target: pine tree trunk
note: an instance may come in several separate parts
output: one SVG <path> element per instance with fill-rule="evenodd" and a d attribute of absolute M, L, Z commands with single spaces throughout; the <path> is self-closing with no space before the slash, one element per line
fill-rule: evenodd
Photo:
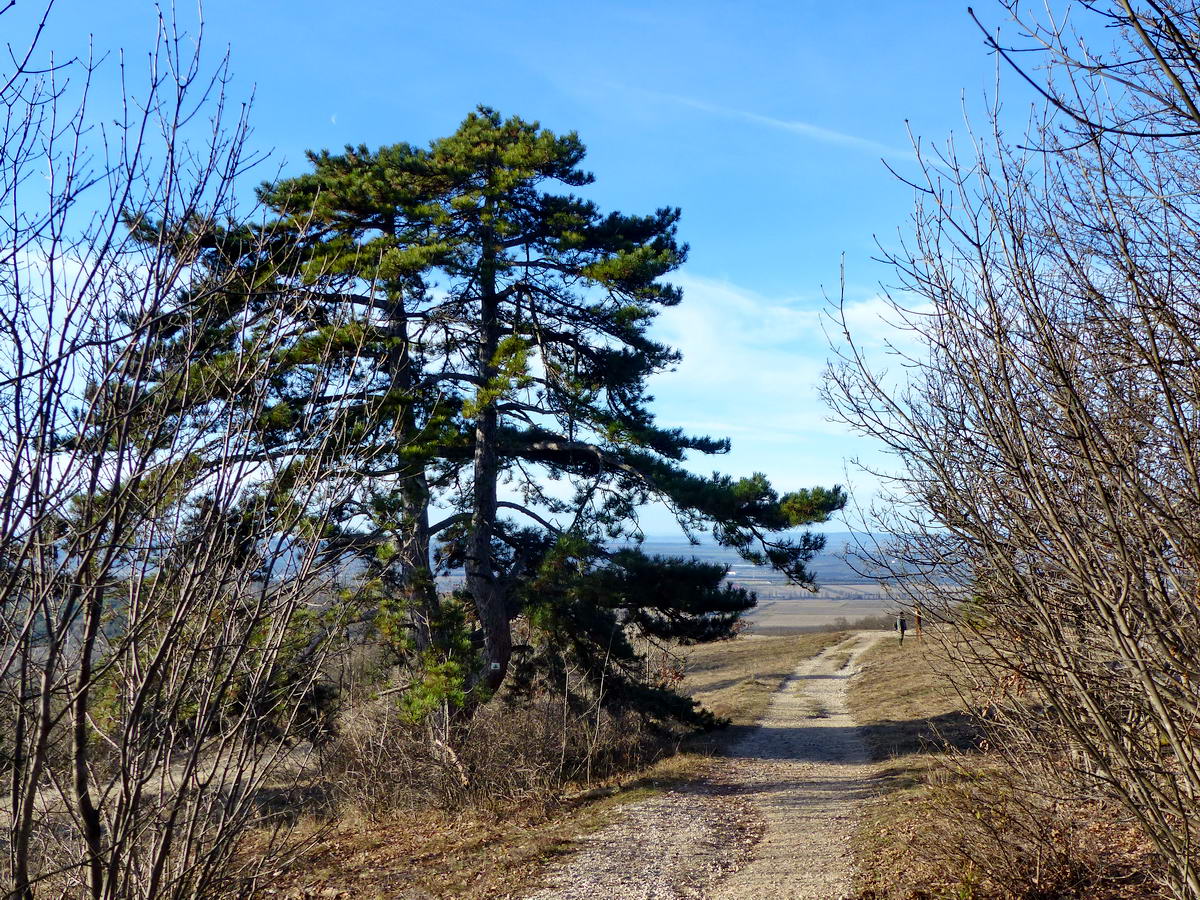
<path fill-rule="evenodd" d="M 429 491 L 424 471 L 413 476 L 413 485 L 405 491 L 406 506 L 410 512 L 411 529 L 404 534 L 397 549 L 401 564 L 405 604 L 411 618 L 416 649 L 419 654 L 442 643 L 439 626 L 440 608 L 434 576 L 430 566 Z"/>
<path fill-rule="evenodd" d="M 400 565 L 400 590 L 412 627 L 416 649 L 419 655 L 439 643 L 437 622 L 440 618 L 440 607 L 430 563 L 431 538 L 429 524 L 430 491 L 424 468 L 417 466 L 413 472 L 405 474 L 397 491 L 403 504 L 403 531 L 395 546 Z M 392 336 L 399 339 L 395 349 L 386 360 L 389 371 L 392 390 L 406 397 L 400 433 L 413 440 L 419 433 L 414 400 L 419 391 L 419 367 L 413 362 L 408 330 L 408 316 L 402 291 L 397 290 L 390 293 Z"/>
<path fill-rule="evenodd" d="M 484 668 L 480 681 L 493 691 L 504 681 L 511 652 L 511 637 L 506 604 L 496 579 L 492 556 L 492 540 L 496 522 L 498 461 L 496 444 L 497 434 L 497 413 L 495 399 L 489 395 L 481 405 L 475 419 L 475 445 L 473 475 L 473 501 L 470 543 L 466 558 L 467 583 L 483 633 L 484 643 Z M 496 282 L 497 252 L 490 235 L 485 243 L 481 261 L 481 339 L 478 361 L 485 391 L 492 389 L 497 373 L 495 360 L 499 339 L 500 326 Z"/>

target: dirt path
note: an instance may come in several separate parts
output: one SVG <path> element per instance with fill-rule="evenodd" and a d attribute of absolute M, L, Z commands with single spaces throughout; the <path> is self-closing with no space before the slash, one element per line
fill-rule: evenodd
<path fill-rule="evenodd" d="M 774 695 L 761 723 L 695 783 L 625 809 L 621 820 L 583 839 L 581 848 L 553 871 L 549 885 L 528 900 L 554 900 L 710 898 L 714 900 L 836 900 L 848 889 L 851 872 L 849 836 L 858 802 L 870 792 L 868 753 L 846 708 L 846 685 L 856 671 L 859 654 L 883 637 L 883 632 L 862 632 L 802 663 Z"/>

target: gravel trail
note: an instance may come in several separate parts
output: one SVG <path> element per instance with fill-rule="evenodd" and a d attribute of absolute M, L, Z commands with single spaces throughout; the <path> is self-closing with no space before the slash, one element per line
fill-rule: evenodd
<path fill-rule="evenodd" d="M 880 632 L 861 632 L 802 663 L 775 694 L 759 726 L 740 741 L 697 782 L 625 808 L 616 822 L 582 839 L 580 848 L 552 871 L 548 886 L 527 900 L 675 900 L 679 898 L 708 898 L 712 900 L 837 900 L 849 889 L 851 870 L 849 839 L 858 803 L 870 793 L 871 764 L 864 744 L 846 706 L 847 681 L 858 671 L 858 655 L 885 636 Z"/>

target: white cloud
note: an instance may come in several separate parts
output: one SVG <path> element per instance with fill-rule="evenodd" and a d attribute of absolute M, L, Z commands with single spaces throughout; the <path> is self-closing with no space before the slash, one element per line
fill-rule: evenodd
<path fill-rule="evenodd" d="M 694 431 L 734 437 L 739 450 L 744 446 L 806 442 L 814 433 L 845 433 L 825 420 L 827 413 L 817 393 L 827 354 L 819 304 L 798 299 L 770 299 L 729 283 L 685 274 L 675 280 L 684 290 L 684 302 L 663 312 L 655 325 L 656 336 L 684 353 L 677 370 L 657 377 L 651 386 L 661 402 L 656 405 L 667 421 L 678 423 Z"/>
<path fill-rule="evenodd" d="M 887 158 L 916 161 L 917 157 L 911 148 L 899 148 L 855 135 L 796 119 L 785 119 L 711 103 L 699 99 L 620 85 L 614 85 L 624 90 L 632 91 L 711 114 L 732 118 L 788 132 L 817 141 L 847 147 Z"/>
<path fill-rule="evenodd" d="M 752 360 L 762 362 L 762 354 L 785 353 L 788 367 L 811 366 L 814 360 L 795 352 L 797 345 L 806 345 L 821 337 L 819 310 L 805 307 L 800 301 L 770 300 L 729 283 L 684 274 L 673 279 L 684 291 L 684 303 L 664 311 L 657 320 L 656 331 L 668 343 L 684 351 L 684 359 L 678 370 L 693 384 L 724 385 L 735 379 L 757 381 L 764 377 L 762 368 L 746 365 Z"/>
<path fill-rule="evenodd" d="M 674 279 L 685 291 L 682 304 L 664 311 L 655 323 L 655 337 L 682 351 L 683 359 L 676 371 L 656 376 L 651 385 L 660 422 L 697 434 L 731 437 L 734 449 L 728 457 L 693 458 L 689 465 L 696 471 L 721 470 L 737 476 L 763 470 L 780 490 L 847 482 L 847 460 L 860 457 L 876 465 L 883 462 L 879 449 L 832 420 L 818 392 L 829 355 L 825 301 L 818 297 L 768 297 L 728 282 L 683 273 Z M 863 344 L 880 348 L 908 337 L 889 326 L 888 305 L 879 297 L 872 297 L 846 304 L 846 320 Z M 856 479 L 871 494 L 875 490 L 874 479 L 860 474 Z"/>
<path fill-rule="evenodd" d="M 658 337 L 684 353 L 677 371 L 662 378 L 666 386 L 712 397 L 712 392 L 740 397 L 739 402 L 753 403 L 757 397 L 771 397 L 778 421 L 788 420 L 787 410 L 814 397 L 830 354 L 829 341 L 839 339 L 840 323 L 834 322 L 823 298 L 769 298 L 728 282 L 684 274 L 673 279 L 684 291 L 684 302 L 661 313 L 655 326 Z M 903 327 L 890 304 L 883 297 L 874 296 L 844 304 L 844 320 L 860 347 L 877 352 L 891 346 L 906 352 L 917 350 L 915 335 Z M 727 417 L 719 420 L 732 430 L 747 426 Z M 806 419 L 802 424 L 805 428 L 816 425 Z"/>
<path fill-rule="evenodd" d="M 843 307 L 841 318 L 856 344 L 861 348 L 876 351 L 892 348 L 902 353 L 914 352 L 920 347 L 921 341 L 913 327 L 922 325 L 922 318 L 934 312 L 930 303 L 921 303 L 905 309 L 897 309 L 893 303 L 884 297 L 876 295 L 867 299 L 847 304 Z M 832 311 L 828 322 L 831 333 L 836 335 L 843 325 L 841 320 L 834 321 Z"/>

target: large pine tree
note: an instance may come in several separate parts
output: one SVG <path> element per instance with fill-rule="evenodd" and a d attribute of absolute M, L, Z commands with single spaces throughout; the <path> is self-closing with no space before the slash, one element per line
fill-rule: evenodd
<path fill-rule="evenodd" d="M 689 531 L 710 530 L 720 543 L 777 566 L 799 583 L 812 582 L 804 565 L 823 542 L 820 537 L 779 538 L 780 531 L 825 519 L 845 501 L 840 489 L 813 489 L 779 497 L 764 478 L 697 477 L 682 466 L 688 453 L 724 453 L 729 442 L 658 426 L 649 408 L 646 380 L 679 360 L 676 352 L 649 337 L 648 328 L 659 309 L 681 302 L 681 291 L 663 280 L 687 256 L 675 233 L 680 210 L 665 208 L 643 217 L 601 212 L 594 203 L 567 191 L 591 184 L 580 140 L 480 107 L 452 135 L 422 148 L 406 145 L 308 154 L 312 172 L 263 187 L 259 197 L 270 211 L 271 277 L 247 277 L 245 295 L 229 300 L 229 324 L 213 343 L 240 339 L 238 323 L 264 293 L 287 291 L 296 298 L 273 364 L 276 398 L 263 455 L 357 472 L 363 488 L 324 540 L 327 550 L 364 559 L 371 590 L 410 635 L 414 658 L 427 667 L 455 652 L 466 692 L 485 698 L 503 682 L 510 667 L 513 619 L 525 614 L 545 631 L 568 632 L 580 655 L 612 641 L 615 631 L 699 640 L 724 636 L 754 598 L 721 585 L 722 568 L 610 549 L 612 542 L 638 535 L 637 508 L 651 500 L 666 504 Z M 453 618 L 437 595 L 429 555 L 436 543 L 446 565 L 461 564 L 467 573 L 464 600 L 478 653 L 453 640 Z M 215 230 L 206 263 L 261 274 L 265 260 L 240 256 L 240 236 Z M 323 392 L 310 373 L 324 372 L 332 354 L 354 389 Z"/>

